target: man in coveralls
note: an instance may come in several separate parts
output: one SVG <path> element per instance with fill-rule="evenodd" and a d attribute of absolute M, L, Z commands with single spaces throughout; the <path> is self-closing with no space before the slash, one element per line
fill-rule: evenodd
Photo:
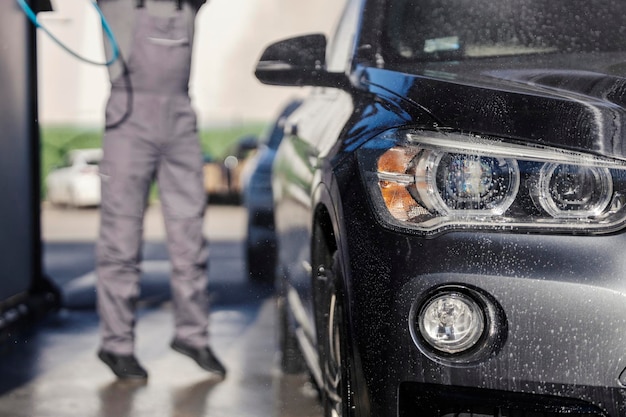
<path fill-rule="evenodd" d="M 104 156 L 100 166 L 102 193 L 100 235 L 97 244 L 97 299 L 101 325 L 101 343 L 98 356 L 120 378 L 146 379 L 148 375 L 134 355 L 135 305 L 138 297 L 144 214 L 152 181 L 157 180 L 167 236 L 167 244 L 172 266 L 171 283 L 175 330 L 171 348 L 190 357 L 209 372 L 224 378 L 226 371 L 209 347 L 207 275 L 208 251 L 203 232 L 203 218 L 206 201 L 202 176 L 202 154 L 197 131 L 197 120 L 188 95 L 195 16 L 205 0 L 99 0 L 99 4 L 120 46 L 121 59 L 109 68 L 111 92 L 106 109 L 106 126 L 103 141 Z M 112 55 L 107 44 L 106 53 Z"/>

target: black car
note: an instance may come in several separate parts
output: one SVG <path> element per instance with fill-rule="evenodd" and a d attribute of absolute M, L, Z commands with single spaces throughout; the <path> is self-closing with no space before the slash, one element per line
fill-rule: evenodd
<path fill-rule="evenodd" d="M 279 148 L 274 164 L 273 181 L 284 325 L 284 366 L 297 369 L 297 345 L 320 390 L 327 416 L 481 417 L 490 416 L 626 416 L 626 255 L 626 79 L 626 2 L 619 0 L 350 0 L 327 48 L 325 36 L 313 34 L 282 41 L 267 47 L 256 69 L 256 77 L 268 84 L 313 86 L 311 94 L 286 122 L 291 126 Z"/>
<path fill-rule="evenodd" d="M 286 118 L 301 104 L 300 100 L 295 99 L 286 104 L 276 119 L 257 141 L 258 145 L 257 152 L 246 163 L 240 175 L 242 200 L 247 214 L 247 222 L 245 242 L 245 258 L 249 278 L 260 283 L 272 284 L 275 278 L 276 256 L 276 234 L 274 224 L 273 197 L 271 180 L 272 168 L 277 149 L 283 137 Z"/>

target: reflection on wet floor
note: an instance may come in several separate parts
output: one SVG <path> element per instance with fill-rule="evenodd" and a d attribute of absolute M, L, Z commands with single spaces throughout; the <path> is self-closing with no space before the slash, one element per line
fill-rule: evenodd
<path fill-rule="evenodd" d="M 270 297 L 259 303 L 258 308 L 222 309 L 212 315 L 214 348 L 228 368 L 228 376 L 222 381 L 209 376 L 188 358 L 169 349 L 169 335 L 163 330 L 171 325 L 171 316 L 168 304 L 142 311 L 139 322 L 137 355 L 151 374 L 147 383 L 141 383 L 117 380 L 97 358 L 93 347 L 97 342 L 97 327 L 84 326 L 77 335 L 77 346 L 72 345 L 73 334 L 62 322 L 72 325 L 79 321 L 96 324 L 94 313 L 68 312 L 38 327 L 37 334 L 31 341 L 52 348 L 48 353 L 33 351 L 30 357 L 19 356 L 19 349 L 3 354 L 3 359 L 18 358 L 22 361 L 32 360 L 41 365 L 31 380 L 13 388 L 0 395 L 0 416 L 23 417 L 160 417 L 202 417 L 236 416 L 317 417 L 321 415 L 315 390 L 311 386 L 306 375 L 284 375 L 277 371 L 274 300 Z M 60 330 L 64 338 L 55 337 L 53 333 Z M 54 351 L 58 361 L 48 355 Z M 13 363 L 10 367 L 14 369 L 20 363 Z M 30 341 L 22 340 L 21 344 L 28 345 Z"/>
<path fill-rule="evenodd" d="M 147 382 L 143 381 L 114 381 L 100 389 L 99 393 L 100 411 L 100 415 L 104 417 L 113 416 L 124 416 L 128 415 L 132 409 L 133 399 L 136 392 L 143 389 L 147 386 Z"/>
<path fill-rule="evenodd" d="M 211 246 L 210 290 L 212 295 L 211 342 L 214 350 L 228 369 L 226 380 L 217 381 L 209 376 L 190 359 L 170 349 L 173 321 L 169 300 L 168 266 L 165 245 L 159 241 L 148 242 L 144 252 L 144 278 L 142 282 L 142 301 L 138 309 L 136 354 L 150 374 L 148 382 L 141 384 L 118 381 L 106 366 L 97 359 L 98 319 L 94 309 L 94 277 L 85 258 L 92 255 L 93 242 L 47 242 L 46 247 L 46 263 L 49 273 L 63 286 L 66 305 L 62 310 L 0 344 L 0 417 L 319 417 L 323 414 L 318 404 L 317 394 L 310 384 L 307 375 L 283 375 L 278 369 L 275 298 L 271 289 L 254 286 L 244 276 L 242 257 L 243 250 L 239 239 L 230 239 L 226 231 L 213 240 Z M 241 215 L 237 209 L 214 211 L 214 220 L 228 226 L 224 216 Z"/>
<path fill-rule="evenodd" d="M 162 223 L 157 215 L 151 225 L 152 237 L 144 247 L 141 289 L 142 296 L 137 315 L 137 356 L 150 374 L 148 382 L 141 384 L 120 382 L 96 356 L 98 341 L 98 318 L 94 309 L 95 295 L 93 265 L 94 235 L 97 223 L 97 211 L 67 211 L 45 209 L 43 229 L 48 230 L 44 250 L 46 271 L 64 291 L 64 309 L 31 328 L 22 331 L 0 345 L 0 417 L 320 417 L 323 413 L 307 375 L 283 375 L 278 368 L 275 301 L 272 289 L 254 286 L 244 277 L 242 235 L 245 213 L 241 207 L 211 207 L 207 235 L 212 237 L 209 277 L 212 306 L 210 331 L 212 347 L 229 371 L 224 381 L 215 381 L 190 359 L 170 349 L 173 325 L 169 295 L 169 266 L 162 232 L 154 228 Z M 69 235 L 63 224 L 73 225 Z"/>
<path fill-rule="evenodd" d="M 319 395 L 308 374 L 299 374 L 295 375 L 280 375 L 278 378 L 278 391 L 279 393 L 277 401 L 278 416 L 283 417 L 321 417 L 323 414 L 323 410 L 319 402 Z"/>

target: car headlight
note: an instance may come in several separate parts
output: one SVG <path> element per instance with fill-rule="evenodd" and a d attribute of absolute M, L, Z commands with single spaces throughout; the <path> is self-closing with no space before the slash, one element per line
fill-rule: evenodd
<path fill-rule="evenodd" d="M 367 184 L 378 211 L 387 223 L 431 234 L 450 229 L 540 229 L 544 231 L 588 233 L 605 233 L 617 230 L 624 225 L 626 216 L 626 161 L 545 146 L 510 143 L 470 135 L 423 131 L 394 132 L 392 139 L 395 145 L 383 152 L 371 149 L 376 155 L 375 159 L 361 158 Z M 359 155 L 367 154 L 367 146 Z"/>

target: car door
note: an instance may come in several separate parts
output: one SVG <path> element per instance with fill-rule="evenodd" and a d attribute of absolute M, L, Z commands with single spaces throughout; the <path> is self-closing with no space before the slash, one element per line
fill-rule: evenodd
<path fill-rule="evenodd" d="M 311 265 L 311 247 L 313 220 L 316 201 L 314 195 L 320 188 L 325 189 L 331 186 L 332 178 L 327 158 L 335 149 L 341 133 L 353 110 L 352 97 L 348 92 L 329 87 L 318 87 L 313 89 L 300 107 L 290 116 L 285 124 L 285 135 L 277 153 L 273 168 L 273 186 L 279 257 L 279 273 L 285 278 L 289 288 L 289 302 L 311 342 L 315 344 L 313 292 L 313 278 L 316 274 Z M 349 69 L 361 0 L 351 0 L 346 8 L 327 52 L 327 63 L 335 72 L 345 72 Z"/>
<path fill-rule="evenodd" d="M 280 146 L 274 164 L 273 192 L 274 192 L 276 226 L 279 237 L 279 263 L 282 267 L 282 273 L 290 284 L 299 294 L 305 309 L 310 313 L 312 307 L 310 303 L 310 279 L 311 275 L 310 256 L 310 244 L 312 208 L 311 195 L 316 184 L 316 174 L 319 164 L 319 140 L 324 126 L 320 122 L 328 111 L 324 91 L 320 89 L 313 92 L 287 121 L 285 125 L 286 133 Z"/>

